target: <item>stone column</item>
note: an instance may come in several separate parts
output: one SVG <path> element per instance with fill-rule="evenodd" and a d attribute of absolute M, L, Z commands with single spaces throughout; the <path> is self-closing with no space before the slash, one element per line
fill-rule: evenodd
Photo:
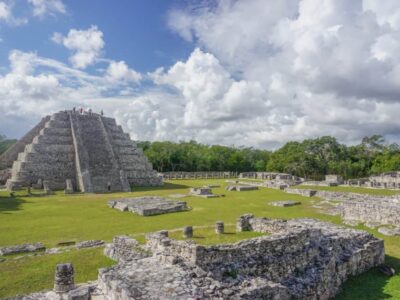
<path fill-rule="evenodd" d="M 252 227 L 249 221 L 255 217 L 251 214 L 246 214 L 241 216 L 237 219 L 236 230 L 237 232 L 248 231 L 252 231 Z"/>
<path fill-rule="evenodd" d="M 58 264 L 56 267 L 54 283 L 54 291 L 60 293 L 67 292 L 73 289 L 74 289 L 74 269 L 72 264 L 70 263 L 65 263 L 61 264 Z"/>
<path fill-rule="evenodd" d="M 65 194 L 71 194 L 75 191 L 73 189 L 72 180 L 70 179 L 66 179 L 66 186 L 65 191 L 64 189 Z"/>
<path fill-rule="evenodd" d="M 215 232 L 218 234 L 223 234 L 224 232 L 224 222 L 220 221 L 219 221 L 215 223 Z"/>
<path fill-rule="evenodd" d="M 49 182 L 46 180 L 44 180 L 43 183 L 43 187 L 44 191 L 47 195 L 51 195 L 52 193 L 52 191 L 49 186 Z"/>
<path fill-rule="evenodd" d="M 183 229 L 183 236 L 186 238 L 192 238 L 193 236 L 193 227 L 191 226 L 185 226 Z"/>

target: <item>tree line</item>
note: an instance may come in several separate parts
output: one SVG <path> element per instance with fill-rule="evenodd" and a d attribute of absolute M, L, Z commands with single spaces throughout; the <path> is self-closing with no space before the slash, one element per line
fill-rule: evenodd
<path fill-rule="evenodd" d="M 390 171 L 400 171 L 400 148 L 396 143 L 389 144 L 379 135 L 373 135 L 368 137 L 364 137 L 358 145 L 349 146 L 339 143 L 334 137 L 326 136 L 313 139 L 307 139 L 301 142 L 293 141 L 287 143 L 275 151 L 261 150 L 250 147 L 233 147 L 214 145 L 210 146 L 193 141 L 176 143 L 170 142 L 138 142 L 138 146 L 142 148 L 155 169 L 160 172 L 175 171 L 234 171 L 238 172 L 253 171 L 260 171 L 283 172 L 310 179 L 320 180 L 327 174 L 338 174 L 347 179 L 367 177 L 372 174 Z"/>
<path fill-rule="evenodd" d="M 338 174 L 347 179 L 365 177 L 374 174 L 391 171 L 400 171 L 400 146 L 394 143 L 387 143 L 381 135 L 373 135 L 368 137 L 364 137 L 358 145 L 349 146 L 339 143 L 334 137 L 326 136 L 313 139 L 307 139 L 301 142 L 293 141 L 288 142 L 280 148 L 274 151 L 262 150 L 251 147 L 239 147 L 201 144 L 194 141 L 176 143 L 167 141 L 163 142 L 157 142 L 141 141 L 137 143 L 158 172 L 179 171 L 231 171 L 235 172 L 258 171 L 283 172 L 310 179 L 320 180 L 327 174 Z M 17 141 L 9 139 L 0 134 L 0 155 Z"/>

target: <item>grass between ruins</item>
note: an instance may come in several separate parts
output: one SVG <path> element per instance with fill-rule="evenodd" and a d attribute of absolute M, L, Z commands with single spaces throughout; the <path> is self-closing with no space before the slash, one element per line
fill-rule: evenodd
<path fill-rule="evenodd" d="M 168 182 L 164 187 L 144 188 L 136 188 L 133 193 L 93 194 L 84 194 L 64 195 L 61 191 L 52 196 L 30 197 L 23 196 L 24 192 L 17 193 L 15 198 L 8 198 L 8 193 L 0 191 L 0 246 L 12 245 L 33 242 L 42 242 L 48 247 L 55 247 L 58 242 L 71 240 L 78 241 L 93 239 L 102 239 L 110 242 L 115 235 L 127 234 L 136 237 L 143 242 L 144 233 L 164 229 L 177 229 L 187 225 L 198 226 L 211 226 L 205 229 L 194 228 L 194 236 L 206 237 L 197 241 L 202 244 L 219 243 L 216 239 L 222 238 L 224 242 L 234 242 L 243 237 L 236 234 L 227 234 L 220 238 L 212 234 L 214 222 L 221 220 L 228 224 L 234 224 L 238 216 L 244 213 L 252 213 L 258 217 L 285 218 L 307 217 L 316 218 L 335 223 L 341 224 L 340 217 L 321 214 L 313 207 L 315 199 L 292 194 L 287 194 L 279 190 L 263 188 L 255 191 L 237 192 L 224 191 L 226 184 L 223 180 L 177 180 Z M 76 270 L 76 282 L 83 282 L 96 279 L 98 268 L 111 265 L 113 262 L 102 255 L 102 248 L 86 250 L 74 250 L 60 254 L 24 257 L 17 260 L 8 258 L 4 262 L 0 262 L 0 298 L 36 291 L 52 287 L 55 264 L 59 262 L 73 262 Z M 148 217 L 144 217 L 112 209 L 107 206 L 107 201 L 111 199 L 149 195 L 167 196 L 171 194 L 187 194 L 190 188 L 206 184 L 219 184 L 221 188 L 214 188 L 212 192 L 226 197 L 207 199 L 189 196 L 179 200 L 187 201 L 192 211 Z M 400 299 L 400 275 L 389 278 L 372 269 L 365 274 L 352 279 L 344 285 L 344 290 L 336 299 Z M 385 245 L 388 263 L 400 273 L 400 237 L 384 237 L 375 230 L 360 226 L 358 228 L 366 230 L 385 240 Z M 268 201 L 293 200 L 301 201 L 302 205 L 284 208 L 267 205 Z M 319 188 L 376 194 L 382 194 L 382 190 L 339 187 L 335 188 L 317 187 Z M 171 236 L 180 238 L 182 231 L 171 232 Z M 228 233 L 233 231 L 233 226 L 226 226 Z"/>

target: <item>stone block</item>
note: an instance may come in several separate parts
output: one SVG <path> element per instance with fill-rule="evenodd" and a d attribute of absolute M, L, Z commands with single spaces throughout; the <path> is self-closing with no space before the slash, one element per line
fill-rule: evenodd
<path fill-rule="evenodd" d="M 302 203 L 298 201 L 292 201 L 288 200 L 290 201 L 281 201 L 271 202 L 270 205 L 275 206 L 284 207 L 288 207 L 292 206 L 299 205 Z"/>
<path fill-rule="evenodd" d="M 102 240 L 90 240 L 86 241 L 83 241 L 76 244 L 76 247 L 77 249 L 88 248 L 98 247 L 104 245 L 104 241 Z"/>
<path fill-rule="evenodd" d="M 193 227 L 191 226 L 185 226 L 183 229 L 183 234 L 184 238 L 192 238 L 193 236 Z"/>
<path fill-rule="evenodd" d="M 168 213 L 179 212 L 187 211 L 188 209 L 186 202 L 178 201 L 173 200 L 157 196 L 142 196 L 144 197 L 128 198 L 113 200 L 109 201 L 108 205 L 113 208 L 123 211 L 130 211 L 138 214 L 144 216 L 149 216 Z"/>
<path fill-rule="evenodd" d="M 56 267 L 54 283 L 54 291 L 58 293 L 64 293 L 69 291 L 75 288 L 74 279 L 74 269 L 72 264 L 70 263 L 61 263 L 63 264 L 58 264 Z"/>

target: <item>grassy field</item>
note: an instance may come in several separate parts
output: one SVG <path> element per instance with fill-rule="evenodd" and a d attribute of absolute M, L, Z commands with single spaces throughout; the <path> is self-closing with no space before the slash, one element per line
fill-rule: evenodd
<path fill-rule="evenodd" d="M 286 193 L 278 190 L 263 188 L 257 191 L 237 192 L 224 191 L 226 184 L 223 180 L 177 180 L 170 182 L 159 188 L 137 188 L 133 193 L 91 194 L 83 194 L 65 195 L 60 192 L 51 196 L 27 197 L 20 193 L 14 198 L 8 198 L 7 192 L 0 192 L 0 246 L 19 244 L 27 242 L 42 242 L 48 247 L 54 247 L 59 241 L 98 239 L 109 241 L 116 235 L 127 234 L 143 240 L 144 233 L 164 229 L 177 229 L 187 225 L 198 226 L 212 226 L 218 219 L 228 224 L 234 224 L 238 216 L 245 213 L 252 213 L 260 217 L 285 218 L 308 217 L 317 218 L 340 224 L 340 217 L 320 214 L 313 206 L 314 199 Z M 54 267 L 57 262 L 73 262 L 77 271 L 77 282 L 96 279 L 98 267 L 109 266 L 112 262 L 103 256 L 100 249 L 80 251 L 73 251 L 61 254 L 21 258 L 17 260 L 9 259 L 0 263 L 0 298 L 52 287 Z M 196 197 L 187 197 L 183 198 L 192 209 L 186 212 L 148 217 L 143 217 L 130 213 L 110 209 L 107 205 L 107 200 L 130 196 L 184 194 L 188 193 L 190 187 L 205 185 L 206 184 L 218 184 L 222 187 L 213 189 L 214 193 L 226 195 L 224 197 L 207 199 Z M 388 278 L 374 270 L 351 280 L 346 284 L 343 293 L 336 299 L 400 299 L 400 275 Z M 385 239 L 387 262 L 400 271 L 400 237 L 384 237 L 375 230 L 359 227 Z M 212 229 L 195 229 L 195 238 L 199 243 L 210 244 L 221 242 L 231 242 L 248 237 L 235 234 L 226 234 L 222 238 L 212 234 Z M 266 203 L 279 200 L 301 200 L 302 205 L 285 208 L 267 205 Z M 363 192 L 382 194 L 382 190 L 363 189 Z M 181 238 L 181 230 L 171 233 L 172 237 Z M 339 187 L 347 191 L 362 192 L 358 189 Z M 227 233 L 233 232 L 233 227 L 227 226 Z"/>

